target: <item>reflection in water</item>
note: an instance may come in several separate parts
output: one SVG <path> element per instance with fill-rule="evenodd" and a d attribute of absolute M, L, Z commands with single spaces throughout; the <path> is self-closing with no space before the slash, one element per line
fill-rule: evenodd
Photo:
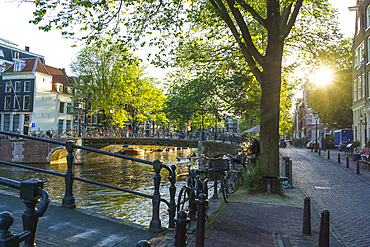
<path fill-rule="evenodd" d="M 78 181 L 74 181 L 73 186 L 73 193 L 77 207 L 90 210 L 147 226 L 148 226 L 152 216 L 152 200 L 99 186 Z M 139 191 L 146 194 L 152 195 L 154 190 L 153 179 L 154 173 L 153 168 L 149 165 L 115 158 L 105 162 L 101 162 L 93 164 L 81 165 L 74 165 L 73 170 L 75 176 L 127 189 Z M 48 191 L 51 200 L 61 203 L 65 193 L 65 184 L 64 177 L 61 177 L 13 167 L 0 164 L 0 176 L 18 181 L 23 181 L 33 178 L 39 179 L 44 181 L 44 188 Z M 197 150 L 186 149 L 166 152 L 157 152 L 147 153 L 137 158 L 153 161 L 159 159 L 165 164 L 169 166 L 173 164 L 177 166 L 177 174 L 186 172 L 186 167 L 184 163 L 180 163 L 175 159 L 179 156 L 183 158 L 190 155 Z M 169 190 L 168 171 L 162 168 L 160 192 L 163 199 L 169 200 Z M 57 164 L 55 163 L 50 165 L 46 164 L 33 164 L 32 166 L 42 169 L 51 170 L 60 173 L 65 174 L 67 168 L 67 164 Z M 161 220 L 164 225 L 168 225 L 168 219 L 167 206 L 161 202 Z M 177 182 L 177 193 L 185 182 Z M 13 190 L 2 185 L 0 188 L 6 190 Z"/>

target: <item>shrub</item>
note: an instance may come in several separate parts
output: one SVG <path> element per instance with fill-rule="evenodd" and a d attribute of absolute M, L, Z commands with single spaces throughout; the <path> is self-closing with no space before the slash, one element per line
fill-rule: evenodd
<path fill-rule="evenodd" d="M 259 162 L 257 162 L 256 166 L 248 166 L 248 168 L 242 171 L 243 173 L 243 178 L 241 181 L 241 185 L 240 183 L 241 188 L 245 188 L 247 190 L 252 193 L 261 192 L 263 191 L 263 187 L 262 186 L 263 182 L 260 180 L 261 172 L 259 165 Z"/>

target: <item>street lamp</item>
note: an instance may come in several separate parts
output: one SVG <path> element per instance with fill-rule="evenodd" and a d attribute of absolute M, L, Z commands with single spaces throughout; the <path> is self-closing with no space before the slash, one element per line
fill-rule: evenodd
<path fill-rule="evenodd" d="M 365 128 L 364 130 L 365 140 L 365 146 L 366 148 L 367 136 L 367 124 L 366 117 L 366 113 L 364 114 L 365 116 L 364 118 L 361 114 L 360 116 L 360 120 L 361 124 L 363 124 Z M 364 123 L 363 121 L 364 119 Z"/>
<path fill-rule="evenodd" d="M 82 137 L 82 114 L 83 104 L 84 104 L 81 100 L 78 104 L 79 112 L 79 131 L 78 136 L 81 137 Z"/>
<path fill-rule="evenodd" d="M 318 126 L 317 127 L 319 117 L 318 116 L 319 112 L 313 112 L 313 113 L 315 120 L 315 139 L 316 137 L 315 146 L 315 152 L 318 152 L 317 148 L 318 140 L 317 136 Z"/>

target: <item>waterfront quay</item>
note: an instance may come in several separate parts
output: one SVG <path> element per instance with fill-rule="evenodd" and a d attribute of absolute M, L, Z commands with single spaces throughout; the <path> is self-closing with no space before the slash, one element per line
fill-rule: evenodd
<path fill-rule="evenodd" d="M 359 174 L 353 173 L 356 163 L 351 160 L 347 169 L 344 154 L 340 155 L 341 163 L 337 162 L 337 152 L 331 150 L 331 159 L 327 159 L 327 153 L 323 151 L 320 157 L 306 149 L 292 148 L 280 149 L 283 156 L 290 156 L 292 160 L 294 189 L 285 189 L 285 196 L 260 194 L 251 195 L 240 189 L 234 194 L 230 196 L 230 201 L 227 205 L 220 200 L 210 199 L 210 210 L 205 232 L 205 246 L 318 246 L 320 227 L 320 213 L 326 208 L 330 213 L 330 246 L 370 246 L 369 240 L 366 236 L 369 231 L 367 221 L 370 215 L 366 209 L 370 187 L 370 174 L 368 170 L 361 168 Z M 152 246 L 173 246 L 175 231 L 171 230 L 165 230 L 160 233 L 149 232 L 147 226 L 128 222 L 82 209 L 71 210 L 63 207 L 58 203 L 52 203 L 44 216 L 40 219 L 36 241 L 37 246 L 136 246 L 137 240 L 149 240 Z M 14 193 L 1 191 L 0 196 L 1 203 L 0 211 L 11 211 L 15 217 L 15 222 L 10 229 L 17 233 L 22 232 L 21 215 L 25 208 L 23 204 Z M 304 196 L 311 197 L 311 214 L 312 234 L 308 236 L 302 233 Z M 195 246 L 195 231 L 188 231 L 188 246 Z"/>

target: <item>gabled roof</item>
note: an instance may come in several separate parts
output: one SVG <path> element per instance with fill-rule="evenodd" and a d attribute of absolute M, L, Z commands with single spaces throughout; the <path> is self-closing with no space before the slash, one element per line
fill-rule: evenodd
<path fill-rule="evenodd" d="M 26 65 L 25 66 L 21 72 L 37 72 L 49 75 L 51 75 L 47 69 L 46 69 L 45 65 L 41 62 L 39 58 L 25 58 L 18 61 L 22 61 L 26 63 Z M 5 73 L 10 72 L 14 72 L 15 63 L 14 63 L 3 72 Z"/>
<path fill-rule="evenodd" d="M 69 80 L 64 69 L 59 69 L 51 66 L 45 65 L 41 62 L 39 58 L 30 58 L 26 59 L 23 59 L 19 60 L 22 61 L 26 63 L 24 68 L 19 72 L 36 72 L 52 76 L 52 91 L 58 91 L 54 84 L 58 83 L 63 85 L 63 93 L 68 93 L 66 89 L 67 86 L 69 86 Z M 4 74 L 14 72 L 14 69 L 15 63 L 8 68 L 4 71 Z"/>

